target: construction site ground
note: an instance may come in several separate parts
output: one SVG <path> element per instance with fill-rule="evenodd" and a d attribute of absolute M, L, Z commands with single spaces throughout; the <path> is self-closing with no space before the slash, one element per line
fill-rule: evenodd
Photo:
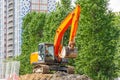
<path fill-rule="evenodd" d="M 21 75 L 19 78 L 19 80 L 92 80 L 85 75 L 73 74 L 68 74 L 64 72 L 57 72 L 53 74 L 45 74 L 35 73 L 31 74 Z"/>

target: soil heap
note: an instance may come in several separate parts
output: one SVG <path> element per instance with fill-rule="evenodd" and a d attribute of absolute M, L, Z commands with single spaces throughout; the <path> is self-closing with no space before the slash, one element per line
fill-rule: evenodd
<path fill-rule="evenodd" d="M 64 72 L 57 72 L 53 74 L 44 74 L 36 73 L 23 75 L 19 77 L 19 80 L 92 80 L 85 75 L 73 74 L 68 74 Z"/>

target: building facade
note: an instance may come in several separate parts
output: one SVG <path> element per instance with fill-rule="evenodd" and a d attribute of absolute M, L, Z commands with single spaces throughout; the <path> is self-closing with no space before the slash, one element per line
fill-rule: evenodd
<path fill-rule="evenodd" d="M 4 7 L 3 9 L 5 2 L 4 4 L 3 0 L 0 0 L 0 5 L 1 3 L 0 8 L 0 61 L 3 59 L 5 54 L 4 53 L 4 26 L 3 28 L 4 24 L 4 20 L 5 21 L 4 17 L 5 17 L 4 11 Z"/>
<path fill-rule="evenodd" d="M 15 16 L 14 21 L 14 38 L 13 36 L 14 40 L 14 56 L 18 56 L 21 52 L 21 48 L 19 47 L 21 47 L 20 43 L 21 45 L 21 30 L 22 32 L 21 27 L 22 25 L 20 13 L 21 11 L 20 12 L 21 3 L 20 5 L 20 0 L 14 0 L 14 8 L 15 6 L 14 11 L 14 18 Z"/>
<path fill-rule="evenodd" d="M 14 49 L 13 51 L 14 47 L 14 38 L 13 40 L 14 36 L 14 17 L 15 19 L 14 14 L 14 1 L 12 0 L 0 0 L 0 5 L 1 3 L 0 8 L 0 14 L 1 12 L 0 17 L 0 36 L 1 34 L 0 39 L 0 47 L 1 45 L 0 52 L 1 55 L 0 58 L 1 56 L 5 58 L 7 57 L 10 57 L 14 55 L 13 52 L 14 54 Z"/>
<path fill-rule="evenodd" d="M 31 0 L 31 6 L 30 10 L 32 11 L 43 12 L 50 12 L 55 10 L 56 1 L 54 0 Z"/>
<path fill-rule="evenodd" d="M 14 18 L 15 20 L 14 11 L 14 0 L 6 0 L 6 26 L 3 27 L 6 27 L 6 32 L 3 34 L 7 34 L 5 36 L 6 42 L 3 44 L 6 44 L 5 48 L 6 52 L 4 53 L 6 53 L 6 57 L 10 57 L 14 56 L 13 52 L 14 54 L 14 26 L 15 28 L 14 23 Z"/>
<path fill-rule="evenodd" d="M 21 43 L 22 43 L 21 39 L 22 27 L 21 29 L 22 25 L 22 22 L 23 18 L 27 13 L 31 11 L 44 12 L 50 12 L 54 10 L 55 10 L 55 6 L 56 2 L 55 0 L 0 0 L 0 15 L 1 13 L 0 18 L 0 58 L 3 57 L 10 57 L 20 55 L 21 51 Z"/>
<path fill-rule="evenodd" d="M 4 8 L 4 4 L 3 0 L 0 0 L 0 5 L 1 3 L 0 8 L 0 77 L 2 77 L 2 62 L 4 59 L 4 54 L 5 56 L 4 51 L 4 26 L 3 28 L 4 22 L 4 10 L 3 6 Z"/>

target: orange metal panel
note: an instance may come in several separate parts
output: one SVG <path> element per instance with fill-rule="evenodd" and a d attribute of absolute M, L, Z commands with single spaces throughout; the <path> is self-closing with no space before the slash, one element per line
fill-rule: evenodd
<path fill-rule="evenodd" d="M 80 13 L 80 7 L 81 6 L 77 5 L 73 12 L 68 15 L 62 22 L 56 31 L 55 37 L 54 40 L 54 53 L 57 58 L 58 56 L 58 59 L 60 59 L 59 55 L 58 55 L 61 50 L 60 51 L 61 48 L 61 44 L 62 46 L 61 41 L 63 36 L 66 31 L 71 24 L 72 24 L 71 29 L 69 43 L 72 42 L 74 42 L 74 40 L 78 26 L 78 24 Z"/>
<path fill-rule="evenodd" d="M 30 57 L 30 62 L 31 64 L 37 62 L 38 62 L 38 52 L 35 52 L 31 54 Z"/>

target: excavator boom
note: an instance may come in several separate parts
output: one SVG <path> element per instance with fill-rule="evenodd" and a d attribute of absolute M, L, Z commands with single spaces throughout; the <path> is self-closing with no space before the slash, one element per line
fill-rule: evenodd
<path fill-rule="evenodd" d="M 54 40 L 54 52 L 55 56 L 59 58 L 59 54 L 61 51 L 61 45 L 62 47 L 61 41 L 63 37 L 64 34 L 69 27 L 71 25 L 72 25 L 71 28 L 69 42 L 69 47 L 74 48 L 74 45 L 75 41 L 74 41 L 76 33 L 78 27 L 78 23 L 80 14 L 80 7 L 81 6 L 77 5 L 73 12 L 70 13 L 62 22 L 56 31 L 56 34 Z"/>

